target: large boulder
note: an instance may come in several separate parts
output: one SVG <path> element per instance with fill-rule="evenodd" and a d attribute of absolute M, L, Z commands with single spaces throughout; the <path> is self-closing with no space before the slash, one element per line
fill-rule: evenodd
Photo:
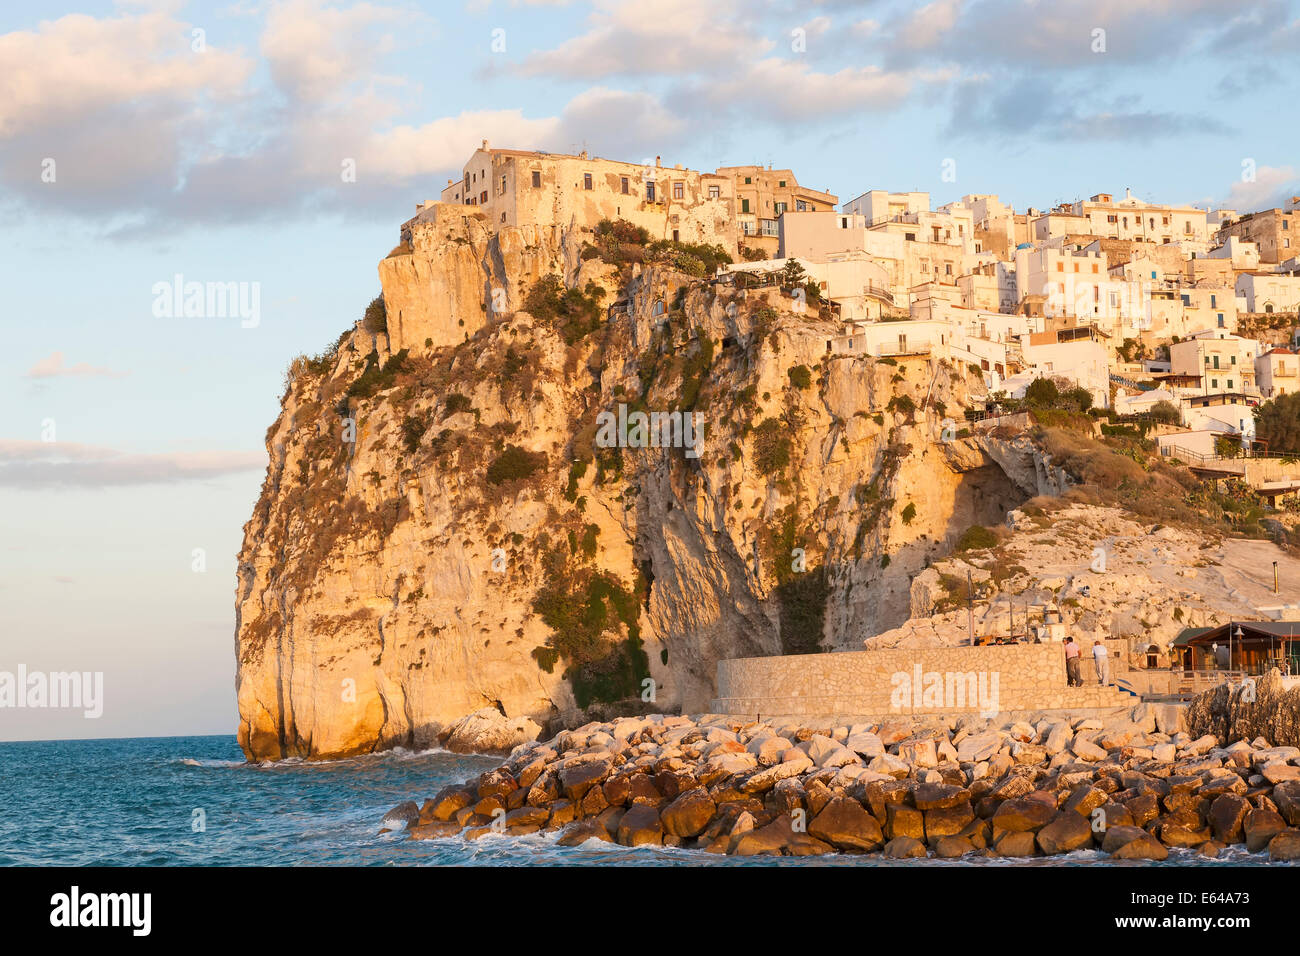
<path fill-rule="evenodd" d="M 446 749 L 456 753 L 492 753 L 507 754 L 517 746 L 537 739 L 541 729 L 537 724 L 527 717 L 506 717 L 494 708 L 483 708 L 454 722 L 449 729 L 445 743 Z"/>
<path fill-rule="evenodd" d="M 1267 848 L 1274 836 L 1287 828 L 1286 822 L 1279 813 L 1266 809 L 1251 809 L 1245 817 L 1242 828 L 1247 848 L 1251 852 L 1260 852 Z"/>
<path fill-rule="evenodd" d="M 1289 861 L 1300 860 L 1300 829 L 1293 829 L 1289 828 L 1280 832 L 1267 844 L 1271 861 Z"/>
<path fill-rule="evenodd" d="M 1234 793 L 1225 793 L 1214 799 L 1209 809 L 1209 823 L 1216 841 L 1225 844 L 1241 842 L 1243 838 L 1242 829 L 1245 818 L 1251 809 L 1249 803 L 1242 797 Z"/>
<path fill-rule="evenodd" d="M 381 819 L 381 826 L 391 829 L 400 828 L 405 828 L 417 822 L 420 816 L 420 807 L 413 801 L 405 801 L 392 809 Z"/>
<path fill-rule="evenodd" d="M 617 842 L 624 846 L 633 847 L 641 845 L 657 845 L 663 843 L 663 829 L 658 808 L 644 804 L 635 804 L 622 815 L 617 828 Z"/>
<path fill-rule="evenodd" d="M 1037 831 L 1036 837 L 1038 845 L 1042 852 L 1049 855 L 1069 852 L 1090 846 L 1092 841 L 1092 831 L 1088 820 L 1073 810 L 1062 810 L 1051 822 Z"/>
<path fill-rule="evenodd" d="M 671 835 L 683 838 L 697 837 L 708 825 L 713 818 L 717 807 L 704 788 L 694 788 L 683 793 L 662 809 L 660 815 L 664 830 Z"/>
<path fill-rule="evenodd" d="M 453 785 L 444 788 L 422 806 L 419 815 L 419 823 L 426 823 L 451 820 L 457 812 L 469 806 L 477 800 L 476 791 L 464 785 Z"/>
<path fill-rule="evenodd" d="M 880 848 L 884 842 L 882 830 L 877 820 L 857 801 L 847 797 L 837 797 L 832 799 L 808 826 L 808 833 L 814 837 L 843 850 L 875 850 Z"/>
<path fill-rule="evenodd" d="M 792 856 L 815 855 L 833 852 L 831 845 L 807 833 L 794 830 L 790 814 L 777 816 L 769 825 L 742 833 L 732 844 L 727 852 L 741 856 L 764 855 L 785 855 Z"/>

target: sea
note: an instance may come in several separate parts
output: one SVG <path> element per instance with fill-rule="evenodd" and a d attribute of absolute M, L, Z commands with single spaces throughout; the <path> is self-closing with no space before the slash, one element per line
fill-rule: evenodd
<path fill-rule="evenodd" d="M 1097 850 L 1018 862 L 994 859 L 886 861 L 879 855 L 833 855 L 800 858 L 732 857 L 676 848 L 650 847 L 626 848 L 595 842 L 572 848 L 558 847 L 555 834 L 492 835 L 470 842 L 457 836 L 417 842 L 401 830 L 381 834 L 384 814 L 405 800 L 421 801 L 449 783 L 461 782 L 499 764 L 498 758 L 438 751 L 395 751 L 331 761 L 245 762 L 233 736 L 210 736 L 0 743 L 0 866 L 458 866 L 867 866 L 1214 866 L 1264 863 L 1265 858 L 1231 848 L 1218 860 L 1206 860 L 1189 851 L 1174 851 L 1164 864 L 1116 863 Z"/>

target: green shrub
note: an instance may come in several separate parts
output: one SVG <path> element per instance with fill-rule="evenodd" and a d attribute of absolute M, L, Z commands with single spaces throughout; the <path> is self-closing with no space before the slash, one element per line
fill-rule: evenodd
<path fill-rule="evenodd" d="M 488 466 L 486 478 L 490 484 L 499 485 L 507 481 L 526 479 L 547 465 L 545 453 L 534 453 L 515 445 L 508 445 L 496 459 Z"/>
<path fill-rule="evenodd" d="M 377 351 L 372 351 L 367 357 L 365 367 L 361 375 L 349 385 L 346 394 L 348 398 L 367 399 L 382 391 L 394 386 L 397 375 L 405 369 L 408 358 L 408 350 L 404 349 L 389 358 L 381 367 Z"/>
<path fill-rule="evenodd" d="M 467 396 L 458 392 L 452 392 L 446 397 L 443 408 L 443 417 L 444 419 L 458 413 L 470 411 L 472 408 L 472 400 Z"/>
<path fill-rule="evenodd" d="M 566 289 L 558 275 L 550 274 L 537 280 L 524 297 L 523 308 L 539 321 L 553 326 L 569 346 L 575 344 L 601 327 L 602 317 L 600 301 L 604 293 L 598 285 L 589 281 L 585 289 Z"/>
<path fill-rule="evenodd" d="M 901 515 L 902 520 L 905 525 L 910 525 L 916 516 L 917 510 L 914 504 L 909 502 L 906 507 L 902 510 Z"/>
<path fill-rule="evenodd" d="M 956 545 L 956 550 L 960 552 L 988 549 L 997 546 L 997 537 L 993 531 L 981 525 L 972 525 L 963 532 Z"/>
<path fill-rule="evenodd" d="M 611 702 L 638 696 L 642 682 L 649 674 L 649 664 L 637 624 L 641 605 L 640 588 L 628 590 L 613 575 L 584 568 L 574 569 L 566 558 L 548 555 L 547 581 L 534 598 L 533 609 L 551 631 L 547 646 L 531 652 L 541 668 L 549 671 L 561 657 L 566 662 L 564 677 L 570 681 L 578 705 L 585 708 L 596 702 Z"/>
<path fill-rule="evenodd" d="M 385 303 L 381 295 L 374 298 L 365 309 L 362 323 L 365 330 L 372 333 L 382 333 L 387 332 L 387 320 Z"/>
<path fill-rule="evenodd" d="M 754 431 L 755 464 L 760 474 L 770 477 L 783 473 L 790 463 L 793 443 L 784 424 L 778 419 L 769 418 L 764 420 Z"/>
<path fill-rule="evenodd" d="M 788 377 L 792 385 L 800 389 L 806 389 L 810 387 L 812 382 L 811 375 L 811 370 L 805 365 L 798 365 L 787 370 Z"/>
<path fill-rule="evenodd" d="M 401 434 L 404 445 L 407 451 L 413 453 L 419 449 L 421 440 L 431 423 L 431 416 L 428 412 L 406 415 L 401 424 Z"/>

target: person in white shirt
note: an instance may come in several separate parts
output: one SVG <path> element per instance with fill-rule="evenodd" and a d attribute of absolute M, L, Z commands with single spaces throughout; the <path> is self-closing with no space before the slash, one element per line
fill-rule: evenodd
<path fill-rule="evenodd" d="M 1099 640 L 1094 643 L 1093 653 L 1098 679 L 1099 685 L 1105 685 L 1109 683 L 1108 664 L 1108 652 L 1106 646 Z"/>

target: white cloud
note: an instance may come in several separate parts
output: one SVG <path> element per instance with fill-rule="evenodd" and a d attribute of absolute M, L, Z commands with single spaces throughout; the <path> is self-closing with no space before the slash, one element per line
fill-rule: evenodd
<path fill-rule="evenodd" d="M 84 377 L 122 377 L 130 374 L 129 372 L 117 371 L 103 367 L 94 367 L 82 361 L 73 365 L 65 365 L 64 352 L 56 351 L 38 361 L 25 375 L 30 378 L 49 378 L 65 376 Z"/>
<path fill-rule="evenodd" d="M 76 443 L 28 441 L 0 439 L 0 487 L 35 489 L 53 489 L 69 487 L 116 487 L 210 479 L 234 473 L 265 468 L 267 460 L 264 452 L 234 451 L 206 451 L 187 453 L 141 454 Z"/>
<path fill-rule="evenodd" d="M 1300 176 L 1295 167 L 1289 165 L 1280 167 L 1258 166 L 1255 170 L 1254 180 L 1250 182 L 1239 180 L 1231 185 L 1224 205 L 1241 213 L 1281 207 L 1287 198 L 1300 193 Z"/>
<path fill-rule="evenodd" d="M 622 0 L 597 0 L 586 31 L 553 49 L 532 54 L 522 64 L 524 74 L 593 79 L 622 75 L 679 75 L 720 72 L 773 49 L 773 42 L 756 34 L 743 15 L 744 8 L 734 0 L 720 0 L 703 7 L 695 0 L 640 0 L 631 4 Z"/>

